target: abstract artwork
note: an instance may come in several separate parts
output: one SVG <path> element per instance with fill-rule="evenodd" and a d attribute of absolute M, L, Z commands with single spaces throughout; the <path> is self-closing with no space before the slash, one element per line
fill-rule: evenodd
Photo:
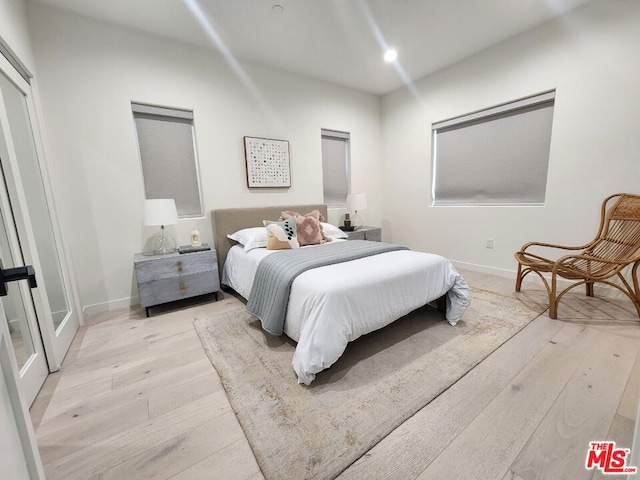
<path fill-rule="evenodd" d="M 244 136 L 245 155 L 247 174 L 247 181 L 248 187 L 291 187 L 290 173 L 289 142 L 285 140 L 278 140 Z"/>

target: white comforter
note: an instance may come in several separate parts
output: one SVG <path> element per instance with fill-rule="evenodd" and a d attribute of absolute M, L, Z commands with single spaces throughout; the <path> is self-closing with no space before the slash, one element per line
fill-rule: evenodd
<path fill-rule="evenodd" d="M 293 360 L 293 367 L 300 383 L 310 385 L 317 373 L 331 366 L 343 353 L 348 343 L 365 334 L 383 327 L 427 303 L 447 294 L 446 320 L 453 326 L 459 320 L 469 303 L 469 286 L 448 260 L 438 255 L 406 250 L 400 250 L 310 270 L 298 276 L 292 285 L 284 328 L 285 333 L 298 343 Z M 231 287 L 245 298 L 249 297 L 257 266 L 261 259 L 273 252 L 262 248 L 246 251 L 240 246 L 233 246 L 229 252 L 223 270 L 222 283 Z M 303 248 L 323 248 L 322 245 Z"/>

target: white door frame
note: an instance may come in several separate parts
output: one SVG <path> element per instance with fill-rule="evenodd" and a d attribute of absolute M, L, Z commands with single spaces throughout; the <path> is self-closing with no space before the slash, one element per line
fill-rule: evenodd
<path fill-rule="evenodd" d="M 33 98 L 34 90 L 29 84 L 7 60 L 4 56 L 0 55 L 0 69 L 25 96 L 32 134 L 50 218 L 64 286 L 67 296 L 68 314 L 56 329 L 55 327 L 45 285 L 33 291 L 33 298 L 38 317 L 38 321 L 50 372 L 58 370 L 80 325 L 84 323 L 81 315 L 75 283 L 70 273 L 69 255 L 62 237 L 62 233 L 57 220 L 57 214 L 49 181 L 49 170 L 46 163 L 38 112 Z M 8 170 L 13 180 L 10 193 L 12 198 L 17 198 L 21 214 L 15 217 L 30 218 L 23 186 L 20 176 L 18 160 L 14 151 L 9 154 Z M 32 264 L 38 273 L 40 264 L 33 230 L 29 221 L 21 221 L 17 219 L 20 237 L 25 239 L 28 246 L 25 250 L 25 262 Z M 9 124 L 4 108 L 0 108 L 0 121 L 4 126 Z"/>

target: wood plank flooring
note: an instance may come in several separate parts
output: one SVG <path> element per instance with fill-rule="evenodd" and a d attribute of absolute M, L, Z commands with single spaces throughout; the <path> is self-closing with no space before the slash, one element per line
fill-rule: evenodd
<path fill-rule="evenodd" d="M 483 480 L 598 479 L 606 477 L 583 468 L 589 441 L 609 439 L 624 447 L 631 447 L 640 396 L 640 324 L 628 299 L 601 295 L 596 286 L 596 298 L 588 298 L 577 292 L 567 295 L 560 306 L 558 320 L 541 315 L 441 395 L 400 426 L 338 477 L 342 479 L 404 479 L 438 480 L 446 478 Z M 78 332 L 61 370 L 49 376 L 32 407 L 31 414 L 47 478 L 68 480 L 147 479 L 195 480 L 200 479 L 258 480 L 264 478 L 225 394 L 218 375 L 209 362 L 192 325 L 192 319 L 244 306 L 238 299 L 227 293 L 222 300 L 153 313 L 153 317 L 145 318 L 142 309 L 126 309 L 95 316 Z M 514 280 L 463 270 L 466 280 L 475 287 L 511 295 Z M 524 285 L 522 295 L 541 303 L 547 302 L 541 285 L 532 283 Z"/>

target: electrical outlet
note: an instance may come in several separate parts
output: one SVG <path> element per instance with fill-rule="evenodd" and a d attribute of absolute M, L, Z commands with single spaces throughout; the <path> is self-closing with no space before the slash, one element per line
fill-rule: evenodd
<path fill-rule="evenodd" d="M 494 243 L 494 239 L 492 238 L 488 238 L 486 242 L 486 248 L 489 249 L 493 249 Z"/>

